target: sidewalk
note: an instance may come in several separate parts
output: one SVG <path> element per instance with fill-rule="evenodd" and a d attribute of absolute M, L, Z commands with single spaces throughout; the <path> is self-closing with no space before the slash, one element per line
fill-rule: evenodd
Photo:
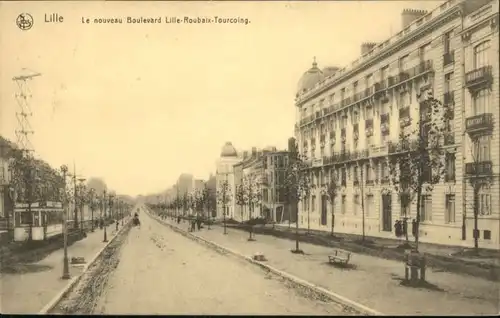
<path fill-rule="evenodd" d="M 435 271 L 429 268 L 426 276 L 428 281 L 434 288 L 416 288 L 401 286 L 400 282 L 404 276 L 404 267 L 402 262 L 388 260 L 375 257 L 352 253 L 351 260 L 353 267 L 341 269 L 328 264 L 328 257 L 331 253 L 331 248 L 304 243 L 299 244 L 307 255 L 299 255 L 289 252 L 295 247 L 295 242 L 266 235 L 255 235 L 256 241 L 248 243 L 248 233 L 240 230 L 227 229 L 228 234 L 223 236 L 223 227 L 214 225 L 211 230 L 204 229 L 190 233 L 245 255 L 250 256 L 258 252 L 263 253 L 268 260 L 266 264 L 280 270 L 301 278 L 387 315 L 449 315 L 498 314 L 499 310 L 499 284 L 480 278 L 463 276 L 451 273 Z M 181 223 L 181 229 L 186 230 L 187 226 Z M 166 220 L 172 225 L 172 220 Z"/>
<path fill-rule="evenodd" d="M 446 257 L 450 257 L 453 255 L 462 251 L 472 250 L 471 247 L 448 245 L 444 245 L 425 242 L 419 242 L 419 250 L 426 253 Z M 462 256 L 454 256 L 452 257 L 457 258 L 472 262 L 479 262 L 500 265 L 498 259 L 500 255 L 500 251 L 496 250 L 480 248 L 480 254 L 484 256 L 477 258 Z M 379 246 L 392 247 L 404 243 L 404 239 L 392 238 L 386 238 L 367 236 L 367 239 L 373 241 L 375 245 Z M 347 241 L 354 241 L 362 239 L 360 234 L 351 234 L 347 233 L 335 232 L 335 236 L 340 237 Z M 277 223 L 275 227 L 279 230 L 287 230 L 290 228 L 295 232 L 295 223 L 287 224 L 289 223 Z M 414 246 L 414 238 L 411 234 L 408 241 Z M 311 230 L 310 231 L 315 234 L 320 233 L 325 234 L 325 231 Z M 301 227 L 298 229 L 302 232 L 307 232 L 307 228 Z M 272 227 L 271 225 L 267 225 L 266 228 Z"/>
<path fill-rule="evenodd" d="M 451 246 L 426 243 L 419 243 L 419 250 L 427 254 L 429 265 L 438 268 L 444 268 L 448 271 L 475 276 L 479 276 L 487 279 L 498 280 L 500 276 L 500 251 L 496 250 L 480 249 L 480 256 L 475 256 L 472 249 L 455 246 Z M 320 241 L 327 246 L 332 245 L 348 250 L 351 252 L 399 261 L 403 259 L 404 249 L 396 248 L 405 241 L 393 239 L 370 237 L 365 238 L 372 244 L 361 244 L 361 236 L 353 234 L 335 233 L 336 241 L 331 240 L 329 232 L 310 230 L 310 235 L 306 235 L 307 229 L 300 228 L 299 232 L 301 236 L 301 240 L 311 242 L 311 240 Z M 257 234 L 264 234 L 276 236 L 284 235 L 295 239 L 295 229 L 293 224 L 290 230 L 288 225 L 276 224 L 274 231 L 271 225 L 261 226 L 255 226 L 253 231 Z M 414 247 L 414 241 L 410 238 L 410 244 Z"/>
<path fill-rule="evenodd" d="M 36 314 L 60 292 L 69 282 L 69 280 L 62 280 L 64 251 L 62 248 L 55 251 L 39 262 L 27 264 L 21 264 L 15 268 L 16 273 L 4 273 L 0 274 L 1 299 L 0 307 L 0 312 L 4 314 L 8 313 L 17 314 Z M 68 247 L 68 256 L 70 264 L 70 270 L 71 278 L 78 275 L 83 271 L 83 266 L 73 266 L 71 263 L 71 257 L 84 257 L 86 262 L 89 262 L 100 250 L 104 246 L 103 239 L 103 234 L 104 230 L 97 229 L 93 232 L 87 233 L 87 237 L 74 243 Z M 115 225 L 111 225 L 107 227 L 107 236 L 109 241 L 116 234 Z"/>

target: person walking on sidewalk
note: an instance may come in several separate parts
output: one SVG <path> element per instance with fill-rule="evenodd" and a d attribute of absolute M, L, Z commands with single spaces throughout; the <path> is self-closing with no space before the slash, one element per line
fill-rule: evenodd
<path fill-rule="evenodd" d="M 200 231 L 201 227 L 201 219 L 199 218 L 197 218 L 196 223 L 198 231 Z"/>

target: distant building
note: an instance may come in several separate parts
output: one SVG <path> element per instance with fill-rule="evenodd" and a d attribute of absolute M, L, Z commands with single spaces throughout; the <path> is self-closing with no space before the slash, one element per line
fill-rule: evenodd
<path fill-rule="evenodd" d="M 225 215 L 226 218 L 234 218 L 234 213 L 236 208 L 235 197 L 235 191 L 234 170 L 233 166 L 241 160 L 236 150 L 231 142 L 227 142 L 222 148 L 220 157 L 217 161 L 216 166 L 217 167 L 216 174 L 216 197 L 217 201 L 216 218 L 221 218 Z M 222 204 L 222 184 L 227 183 L 226 191 L 224 196 L 226 200 L 225 204 Z"/>
<path fill-rule="evenodd" d="M 479 173 L 482 180 L 491 178 L 493 183 L 482 185 L 479 196 L 479 238 L 481 247 L 500 248 L 499 193 L 500 150 L 498 141 L 500 134 L 499 77 L 498 49 L 499 45 L 499 0 L 449 0 L 431 12 L 407 9 L 402 12 L 402 30 L 381 43 L 365 43 L 361 45 L 361 56 L 344 68 L 331 67 L 321 70 L 315 60 L 299 81 L 296 97 L 296 119 L 295 132 L 300 152 L 310 157 L 310 171 L 316 187 L 299 208 L 299 225 L 327 231 L 331 226 L 331 208 L 322 195 L 320 189 L 334 170 L 340 178 L 341 190 L 335 204 L 335 227 L 338 232 L 362 234 L 363 224 L 367 235 L 394 238 L 394 224 L 396 220 L 416 219 L 416 203 L 406 211 L 399 202 L 397 194 L 391 189 L 388 158 L 395 155 L 400 131 L 415 124 L 424 111 L 421 101 L 430 94 L 452 109 L 453 117 L 447 122 L 444 140 L 446 151 L 446 172 L 443 182 L 435 186 L 433 192 L 424 194 L 421 212 L 420 239 L 424 242 L 470 246 L 473 242 L 474 228 L 473 196 L 469 181 L 471 176 Z M 363 184 L 355 177 L 357 166 L 361 166 L 365 173 Z M 364 199 L 365 211 L 361 211 L 360 199 Z M 361 198 L 360 186 L 364 188 L 364 198 Z M 473 149 L 474 140 L 479 147 Z"/>
<path fill-rule="evenodd" d="M 276 222 L 281 222 L 286 221 L 293 212 L 287 202 L 283 187 L 286 175 L 285 175 L 289 157 L 287 151 L 279 151 L 274 147 L 269 147 L 262 150 L 252 149 L 251 153 L 243 156 L 242 161 L 234 165 L 235 181 L 236 186 L 242 185 L 247 194 L 253 188 L 254 197 L 258 196 L 260 199 L 258 204 L 237 205 L 236 210 L 235 219 L 239 221 L 257 217 L 265 217 Z"/>

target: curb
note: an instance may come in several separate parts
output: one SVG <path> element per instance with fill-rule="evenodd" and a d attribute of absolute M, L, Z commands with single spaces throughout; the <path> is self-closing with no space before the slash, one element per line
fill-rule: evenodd
<path fill-rule="evenodd" d="M 197 241 L 216 249 L 218 251 L 224 252 L 245 260 L 285 279 L 306 288 L 318 293 L 350 309 L 353 309 L 361 315 L 378 316 L 383 316 L 383 314 L 374 310 L 321 287 L 304 280 L 288 273 L 281 271 L 263 263 L 256 261 L 251 258 L 227 248 L 219 245 L 213 242 L 189 233 L 153 216 L 148 212 L 148 216 L 160 223 L 169 227 L 178 233 L 195 241 Z"/>
<path fill-rule="evenodd" d="M 128 227 L 130 222 L 128 222 L 101 248 L 83 268 L 82 272 L 77 276 L 72 278 L 68 284 L 46 305 L 40 310 L 38 314 L 43 315 L 49 314 L 49 312 L 55 308 L 57 304 L 61 301 L 61 299 L 65 297 L 81 279 L 87 271 L 89 267 L 95 263 L 95 262 L 106 248 L 123 232 L 126 227 Z"/>

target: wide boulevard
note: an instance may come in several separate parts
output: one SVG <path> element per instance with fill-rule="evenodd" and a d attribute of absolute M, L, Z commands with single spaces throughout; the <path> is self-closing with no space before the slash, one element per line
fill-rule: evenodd
<path fill-rule="evenodd" d="M 253 265 L 216 252 L 175 232 L 141 212 L 141 226 L 132 228 L 121 250 L 120 263 L 110 278 L 106 288 L 95 309 L 95 314 L 256 314 L 341 315 L 339 308 L 333 304 L 310 298 L 272 277 Z"/>

